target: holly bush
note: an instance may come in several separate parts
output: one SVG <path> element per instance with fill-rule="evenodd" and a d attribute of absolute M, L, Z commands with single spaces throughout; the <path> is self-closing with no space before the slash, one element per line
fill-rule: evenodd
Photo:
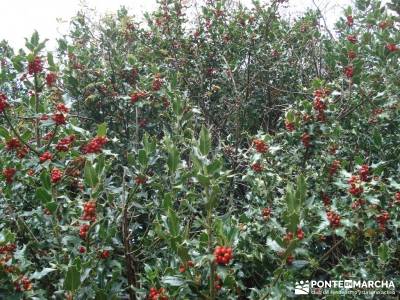
<path fill-rule="evenodd" d="M 233 1 L 210 0 L 192 5 L 180 0 L 160 0 L 158 9 L 139 18 L 123 7 L 114 14 L 97 17 L 90 9 L 84 9 L 71 19 L 69 32 L 57 39 L 58 48 L 50 52 L 36 31 L 26 42 L 26 48 L 15 51 L 4 40 L 0 45 L 1 70 L 0 77 L 0 166 L 2 173 L 0 192 L 0 299 L 293 299 L 294 282 L 302 280 L 393 280 L 398 292 L 400 281 L 400 151 L 399 76 L 400 10 L 397 1 L 357 0 L 338 19 L 333 34 L 324 24 L 325 20 L 319 10 L 310 10 L 294 21 L 281 16 L 289 4 L 282 0 L 256 1 L 248 8 Z"/>

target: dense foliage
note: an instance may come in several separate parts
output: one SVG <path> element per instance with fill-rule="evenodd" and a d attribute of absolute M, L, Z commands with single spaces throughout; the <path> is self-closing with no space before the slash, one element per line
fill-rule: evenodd
<path fill-rule="evenodd" d="M 265 5 L 255 0 L 250 9 L 225 0 L 209 0 L 200 6 L 186 6 L 182 0 L 160 0 L 158 10 L 147 14 L 142 22 L 122 7 L 116 14 L 95 18 L 89 10 L 83 10 L 72 19 L 70 33 L 59 38 L 57 50 L 48 52 L 37 31 L 26 42 L 26 48 L 15 52 L 4 40 L 0 45 L 1 72 L 0 77 L 0 168 L 2 172 L 0 187 L 0 299 L 292 299 L 295 281 L 317 279 L 344 279 L 393 280 L 400 289 L 400 92 L 400 14 L 400 7 L 395 0 L 385 5 L 375 0 L 357 0 L 339 19 L 333 33 L 326 28 L 319 11 L 309 11 L 291 23 L 280 15 L 289 2 L 273 0 Z"/>

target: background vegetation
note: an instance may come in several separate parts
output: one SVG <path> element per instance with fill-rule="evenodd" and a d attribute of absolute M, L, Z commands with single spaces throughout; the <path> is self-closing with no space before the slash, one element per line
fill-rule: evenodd
<path fill-rule="evenodd" d="M 88 11 L 79 12 L 72 20 L 69 34 L 58 39 L 58 50 L 49 53 L 38 33 L 26 40 L 26 48 L 15 52 L 4 40 L 0 45 L 1 72 L 0 77 L 0 166 L 2 173 L 0 196 L 0 299 L 292 299 L 295 281 L 317 279 L 393 280 L 400 288 L 400 204 L 399 23 L 400 5 L 394 0 L 384 6 L 377 0 L 358 0 L 339 17 L 335 33 L 326 29 L 320 11 L 309 11 L 294 22 L 281 18 L 279 11 L 285 1 L 274 0 L 266 4 L 256 1 L 251 9 L 222 0 L 207 0 L 197 14 L 190 14 L 181 0 L 160 0 L 158 10 L 148 14 L 141 24 L 122 7 L 116 14 L 97 19 Z"/>

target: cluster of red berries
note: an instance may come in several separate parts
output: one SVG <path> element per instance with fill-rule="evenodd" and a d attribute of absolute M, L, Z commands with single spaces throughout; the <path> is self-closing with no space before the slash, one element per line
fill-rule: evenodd
<path fill-rule="evenodd" d="M 103 250 L 100 254 L 100 258 L 104 260 L 109 258 L 110 256 L 110 251 L 108 250 Z"/>
<path fill-rule="evenodd" d="M 357 56 L 356 52 L 353 50 L 349 50 L 347 54 L 349 59 L 352 60 L 356 58 Z"/>
<path fill-rule="evenodd" d="M 323 102 L 321 98 L 317 97 L 315 97 L 313 105 L 314 109 L 318 111 L 324 111 L 326 108 L 326 106 L 324 102 Z"/>
<path fill-rule="evenodd" d="M 265 221 L 268 221 L 271 215 L 272 209 L 267 207 L 265 208 L 263 208 L 262 211 L 262 216 Z"/>
<path fill-rule="evenodd" d="M 359 199 L 355 200 L 351 205 L 351 208 L 353 209 L 357 209 L 366 203 L 365 202 L 363 199 Z"/>
<path fill-rule="evenodd" d="M 13 138 L 9 139 L 6 143 L 6 149 L 7 151 L 11 151 L 16 150 L 21 147 L 21 145 L 20 141 L 16 138 Z"/>
<path fill-rule="evenodd" d="M 345 74 L 348 79 L 349 77 L 349 79 L 353 77 L 354 73 L 354 69 L 352 65 L 348 65 L 350 66 L 346 66 L 344 69 L 344 74 Z"/>
<path fill-rule="evenodd" d="M 327 194 L 323 193 L 321 193 L 322 201 L 323 199 L 324 206 L 329 206 L 331 204 L 331 200 L 329 196 Z"/>
<path fill-rule="evenodd" d="M 19 280 L 14 282 L 14 286 L 17 292 L 18 291 L 28 291 L 32 289 L 32 285 L 30 281 L 26 276 L 22 276 Z"/>
<path fill-rule="evenodd" d="M 292 255 L 288 255 L 286 261 L 287 264 L 290 265 L 292 264 L 294 260 L 294 256 Z"/>
<path fill-rule="evenodd" d="M 316 89 L 314 92 L 314 97 L 324 98 L 328 96 L 330 94 L 330 90 L 326 88 L 319 88 L 321 89 Z"/>
<path fill-rule="evenodd" d="M 261 163 L 257 162 L 255 163 L 251 166 L 251 167 L 254 172 L 259 173 L 263 171 L 263 167 Z"/>
<path fill-rule="evenodd" d="M 56 109 L 58 112 L 67 113 L 69 112 L 69 108 L 63 103 L 59 103 L 56 105 Z"/>
<path fill-rule="evenodd" d="M 295 130 L 295 126 L 294 122 L 290 122 L 289 120 L 285 120 L 285 125 L 286 131 L 287 129 L 290 133 L 291 132 Z"/>
<path fill-rule="evenodd" d="M 79 236 L 83 239 L 85 240 L 87 237 L 88 232 L 90 228 L 90 225 L 88 224 L 82 224 L 79 229 Z"/>
<path fill-rule="evenodd" d="M 85 154 L 95 153 L 99 153 L 101 152 L 103 147 L 107 142 L 108 141 L 106 137 L 102 136 L 98 136 L 94 138 L 87 144 L 82 148 L 82 152 Z"/>
<path fill-rule="evenodd" d="M 162 83 L 162 79 L 160 75 L 161 74 L 156 74 L 153 80 L 152 85 L 152 90 L 155 91 L 159 91 L 161 89 Z"/>
<path fill-rule="evenodd" d="M 216 273 L 214 280 L 214 286 L 217 291 L 219 291 L 222 287 L 223 281 L 222 283 L 222 278 L 217 274 Z"/>
<path fill-rule="evenodd" d="M 52 87 L 56 81 L 57 79 L 57 75 L 54 73 L 48 73 L 45 78 L 47 85 L 47 86 Z"/>
<path fill-rule="evenodd" d="M 143 175 L 139 175 L 141 176 L 137 176 L 135 179 L 135 183 L 139 185 L 145 184 L 147 181 L 147 177 Z"/>
<path fill-rule="evenodd" d="M 294 235 L 293 232 L 289 231 L 284 235 L 283 240 L 285 243 L 289 243 L 292 239 L 293 240 Z"/>
<path fill-rule="evenodd" d="M 13 253 L 16 249 L 16 244 L 12 243 L 10 243 L 3 246 L 0 246 L 0 254 L 9 254 Z"/>
<path fill-rule="evenodd" d="M 297 232 L 296 231 L 297 238 L 298 240 L 302 240 L 304 237 L 304 232 L 301 227 L 298 227 Z"/>
<path fill-rule="evenodd" d="M 382 20 L 379 24 L 379 28 L 383 30 L 392 25 L 391 22 L 392 21 L 385 20 L 383 22 Z"/>
<path fill-rule="evenodd" d="M 157 289 L 153 287 L 151 289 L 150 287 L 150 292 L 148 298 L 148 300 L 168 300 L 168 298 L 165 294 L 165 289 L 163 288 Z"/>
<path fill-rule="evenodd" d="M 7 100 L 7 96 L 4 94 L 0 92 L 0 113 L 4 111 L 5 109 L 5 108 L 9 107 L 9 104 Z"/>
<path fill-rule="evenodd" d="M 349 35 L 348 37 L 347 35 L 347 40 L 352 43 L 354 44 L 358 42 L 356 41 L 358 41 L 356 36 L 354 35 Z"/>
<path fill-rule="evenodd" d="M 140 100 L 141 99 L 147 97 L 147 93 L 143 92 L 136 92 L 131 95 L 131 103 L 133 104 Z"/>
<path fill-rule="evenodd" d="M 84 246 L 80 246 L 79 249 L 79 253 L 84 254 L 82 253 L 86 253 L 86 248 Z"/>
<path fill-rule="evenodd" d="M 56 148 L 57 151 L 64 152 L 68 151 L 71 145 L 75 140 L 75 136 L 74 135 L 70 135 L 70 136 L 63 138 L 57 143 Z"/>
<path fill-rule="evenodd" d="M 267 152 L 269 147 L 268 146 L 263 140 L 257 139 L 253 141 L 253 145 L 255 146 L 257 152 L 260 153 L 265 153 Z"/>
<path fill-rule="evenodd" d="M 53 138 L 55 133 L 52 131 L 50 131 L 47 133 L 42 137 L 44 141 L 45 140 L 48 141 L 52 139 Z"/>
<path fill-rule="evenodd" d="M 85 203 L 83 207 L 83 211 L 82 220 L 91 221 L 96 221 L 96 202 L 94 201 L 89 201 Z"/>
<path fill-rule="evenodd" d="M 370 173 L 369 166 L 367 165 L 362 165 L 359 171 L 359 175 L 361 180 L 365 182 L 368 182 L 370 179 L 370 175 L 369 177 Z"/>
<path fill-rule="evenodd" d="M 301 135 L 301 140 L 304 146 L 305 147 L 307 148 L 311 146 L 311 136 L 307 133 L 306 132 Z"/>
<path fill-rule="evenodd" d="M 329 169 L 329 176 L 331 177 L 335 175 L 337 171 L 340 166 L 340 161 L 338 160 L 334 160 L 330 166 Z"/>
<path fill-rule="evenodd" d="M 384 47 L 390 52 L 394 52 L 398 50 L 399 49 L 396 45 L 396 44 L 391 43 L 389 44 L 388 44 Z"/>
<path fill-rule="evenodd" d="M 325 117 L 326 104 L 325 103 L 322 98 L 326 97 L 328 93 L 328 90 L 324 89 L 317 89 L 314 93 L 314 100 L 313 105 L 314 109 L 318 112 L 317 116 L 317 120 L 321 122 L 324 122 L 326 118 Z"/>
<path fill-rule="evenodd" d="M 66 116 L 61 112 L 55 112 L 57 113 L 53 114 L 52 119 L 57 125 L 62 125 L 66 124 Z"/>
<path fill-rule="evenodd" d="M 327 217 L 330 223 L 330 226 L 334 228 L 340 227 L 341 225 L 340 221 L 341 219 L 340 215 L 336 213 L 331 211 L 327 211 Z"/>
<path fill-rule="evenodd" d="M 7 183 L 10 184 L 13 182 L 13 178 L 16 172 L 16 169 L 14 168 L 8 167 L 2 170 L 4 171 L 2 172 L 4 177 L 5 177 Z"/>
<path fill-rule="evenodd" d="M 386 226 L 387 221 L 390 220 L 390 216 L 388 212 L 387 211 L 383 211 L 377 216 L 377 220 L 380 230 L 384 231 Z"/>
<path fill-rule="evenodd" d="M 354 196 L 358 196 L 362 194 L 363 192 L 363 188 L 360 184 L 360 177 L 355 175 L 352 175 L 348 182 L 350 184 L 349 193 L 353 195 Z"/>
<path fill-rule="evenodd" d="M 52 160 L 53 156 L 49 151 L 44 152 L 39 158 L 41 164 L 42 163 L 43 163 L 47 161 L 48 160 Z"/>
<path fill-rule="evenodd" d="M 24 158 L 28 153 L 29 152 L 29 148 L 26 146 L 24 146 L 20 148 L 17 153 L 17 157 L 20 159 Z"/>
<path fill-rule="evenodd" d="M 214 253 L 215 261 L 220 265 L 225 265 L 229 264 L 229 263 L 233 257 L 233 252 L 231 247 L 229 247 L 217 246 L 214 251 Z"/>
<path fill-rule="evenodd" d="M 43 69 L 42 62 L 40 58 L 41 57 L 36 56 L 33 60 L 28 63 L 28 73 L 31 75 L 40 73 Z"/>
<path fill-rule="evenodd" d="M 186 271 L 186 267 L 185 264 L 181 264 L 179 267 L 179 271 L 180 273 L 184 273 Z M 187 267 L 189 267 L 189 268 L 194 266 L 194 265 L 193 261 L 189 260 L 188 262 L 187 260 Z"/>
<path fill-rule="evenodd" d="M 354 20 L 353 16 L 350 15 L 345 18 L 347 19 L 346 23 L 349 27 L 353 26 L 354 22 Z"/>
<path fill-rule="evenodd" d="M 51 171 L 51 182 L 53 183 L 57 183 L 61 180 L 63 173 L 62 175 L 62 171 L 57 168 L 53 168 Z"/>

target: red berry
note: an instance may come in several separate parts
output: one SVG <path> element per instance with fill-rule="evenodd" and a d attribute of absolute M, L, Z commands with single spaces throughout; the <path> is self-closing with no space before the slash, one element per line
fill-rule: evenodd
<path fill-rule="evenodd" d="M 335 175 L 337 171 L 340 166 L 340 161 L 338 160 L 334 160 L 329 168 L 329 177 L 331 177 Z"/>
<path fill-rule="evenodd" d="M 294 257 L 293 255 L 289 255 L 286 260 L 287 264 L 290 265 L 293 263 Z"/>
<path fill-rule="evenodd" d="M 96 219 L 96 202 L 94 201 L 89 201 L 85 203 L 83 207 L 84 211 L 83 216 L 80 218 L 83 220 L 89 221 L 93 221 L 93 223 Z"/>
<path fill-rule="evenodd" d="M 334 228 L 340 227 L 341 226 L 340 221 L 340 217 L 337 213 L 330 211 L 326 212 L 329 223 L 330 221 L 330 226 Z"/>
<path fill-rule="evenodd" d="M 82 152 L 85 154 L 95 153 L 99 153 L 101 152 L 103 147 L 107 142 L 108 141 L 106 137 L 102 136 L 98 136 L 94 138 L 89 142 L 89 143 L 84 146 L 83 145 Z"/>
<path fill-rule="evenodd" d="M 263 208 L 262 213 L 263 218 L 265 221 L 269 220 L 269 217 L 270 219 L 272 209 L 270 208 Z"/>
<path fill-rule="evenodd" d="M 285 120 L 285 128 L 290 132 L 291 132 L 295 130 L 295 127 L 294 123 L 287 120 Z"/>
<path fill-rule="evenodd" d="M 354 20 L 352 16 L 350 15 L 346 17 L 348 18 L 347 19 L 346 24 L 350 27 L 354 24 Z"/>
<path fill-rule="evenodd" d="M 363 192 L 363 188 L 360 184 L 360 177 L 358 176 L 352 175 L 348 182 L 350 184 L 349 193 L 353 195 L 354 196 L 358 196 L 362 194 Z"/>
<path fill-rule="evenodd" d="M 294 235 L 293 234 L 293 233 L 289 231 L 290 232 L 287 232 L 283 238 L 283 241 L 287 243 L 291 241 L 292 240 Z"/>
<path fill-rule="evenodd" d="M 61 112 L 57 112 L 52 116 L 52 120 L 58 125 L 62 125 L 66 124 L 66 116 Z"/>
<path fill-rule="evenodd" d="M 257 139 L 258 140 L 254 140 L 253 143 L 255 147 L 257 152 L 261 153 L 265 153 L 267 152 L 269 147 L 268 146 L 263 140 Z"/>
<path fill-rule="evenodd" d="M 40 58 L 41 57 L 36 56 L 33 60 L 28 63 L 28 72 L 30 75 L 35 74 L 36 74 L 40 73 L 43 69 L 42 62 Z"/>
<path fill-rule="evenodd" d="M 357 37 L 354 35 L 349 35 L 348 37 L 347 35 L 347 40 L 350 42 L 354 44 L 357 43 Z"/>
<path fill-rule="evenodd" d="M 309 134 L 307 133 L 303 133 L 301 137 L 301 140 L 304 146 L 305 147 L 307 148 L 311 146 L 310 142 L 311 140 L 311 138 Z"/>
<path fill-rule="evenodd" d="M 57 168 L 53 168 L 51 172 L 51 182 L 53 183 L 57 183 L 61 180 L 62 176 L 62 172 Z"/>
<path fill-rule="evenodd" d="M 352 50 L 348 51 L 348 58 L 351 60 L 355 59 L 357 56 L 356 52 Z"/>
<path fill-rule="evenodd" d="M 2 113 L 5 109 L 9 107 L 9 104 L 7 100 L 7 96 L 4 94 L 0 92 L 0 113 Z"/>
<path fill-rule="evenodd" d="M 11 138 L 10 140 L 6 141 L 6 149 L 7 151 L 11 151 L 16 150 L 21 147 L 21 145 L 20 141 L 16 138 Z"/>
<path fill-rule="evenodd" d="M 42 163 L 43 163 L 47 161 L 48 160 L 52 160 L 52 156 L 53 157 L 51 153 L 48 151 L 45 152 L 41 155 L 39 159 L 41 164 Z"/>
<path fill-rule="evenodd" d="M 68 151 L 71 145 L 74 141 L 76 136 L 72 135 L 64 138 L 63 138 L 57 143 L 56 148 L 57 151 L 64 152 Z"/>
<path fill-rule="evenodd" d="M 155 91 L 157 91 L 161 89 L 162 84 L 162 80 L 160 76 L 160 74 L 156 74 L 153 80 L 152 86 L 152 90 Z"/>
<path fill-rule="evenodd" d="M 304 238 L 304 234 L 303 230 L 299 227 L 297 230 L 297 236 L 298 240 L 302 240 Z"/>
<path fill-rule="evenodd" d="M 135 180 L 136 184 L 141 185 L 145 184 L 147 181 L 147 177 L 143 175 L 141 175 L 135 178 Z"/>
<path fill-rule="evenodd" d="M 327 195 L 324 193 L 322 193 L 322 199 L 325 206 L 329 206 L 331 204 L 331 200 L 328 195 Z"/>
<path fill-rule="evenodd" d="M 49 73 L 47 74 L 45 79 L 46 79 L 47 86 L 52 87 L 56 81 L 57 79 L 57 75 L 54 73 Z"/>
<path fill-rule="evenodd" d="M 359 171 L 360 179 L 365 182 L 369 181 L 369 177 L 370 173 L 369 166 L 367 165 L 362 165 Z"/>
<path fill-rule="evenodd" d="M 259 173 L 263 171 L 263 167 L 260 163 L 256 162 L 258 163 L 254 163 L 251 167 L 254 172 Z"/>
<path fill-rule="evenodd" d="M 398 50 L 399 49 L 395 44 L 391 43 L 389 44 L 388 44 L 385 46 L 388 51 L 390 52 L 394 52 Z"/>
<path fill-rule="evenodd" d="M 3 170 L 3 175 L 5 178 L 7 183 L 10 184 L 13 182 L 13 178 L 16 172 L 16 169 L 14 168 L 8 167 L 4 169 Z"/>
<path fill-rule="evenodd" d="M 87 234 L 89 230 L 90 226 L 91 225 L 86 224 L 82 224 L 79 229 L 79 235 L 82 239 L 86 239 L 87 238 Z"/>
<path fill-rule="evenodd" d="M 69 111 L 69 107 L 68 109 L 64 103 L 58 103 L 56 106 L 56 110 L 63 113 L 68 113 Z"/>
<path fill-rule="evenodd" d="M 352 78 L 354 74 L 354 70 L 353 66 L 349 65 L 350 66 L 346 66 L 344 69 L 344 74 L 345 74 L 347 78 Z"/>
<path fill-rule="evenodd" d="M 216 262 L 221 265 L 225 265 L 229 264 L 229 263 L 232 258 L 232 248 L 228 247 L 225 247 L 217 246 L 214 251 L 214 255 L 215 259 Z"/>
<path fill-rule="evenodd" d="M 100 255 L 101 260 L 102 259 L 106 259 L 109 258 L 110 254 L 110 251 L 108 250 L 103 250 Z"/>

